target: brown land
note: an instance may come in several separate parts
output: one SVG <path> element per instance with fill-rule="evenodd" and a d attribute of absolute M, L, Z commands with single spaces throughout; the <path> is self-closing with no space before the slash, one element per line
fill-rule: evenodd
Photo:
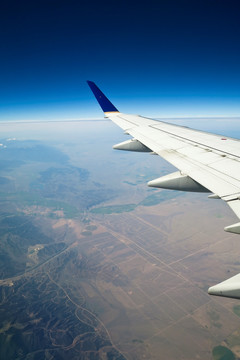
<path fill-rule="evenodd" d="M 223 227 L 234 222 L 234 217 L 226 206 L 220 202 L 208 200 L 203 195 L 199 196 L 190 194 L 183 198 L 152 207 L 138 207 L 134 212 L 118 214 L 92 216 L 91 221 L 98 226 L 98 231 L 87 237 L 79 239 L 79 252 L 83 251 L 94 266 L 100 270 L 87 280 L 79 283 L 89 309 L 97 314 L 108 330 L 114 343 L 128 359 L 181 359 L 212 359 L 211 351 L 213 347 L 224 342 L 234 331 L 240 337 L 240 318 L 233 313 L 232 307 L 238 301 L 211 297 L 207 293 L 207 288 L 212 285 L 236 274 L 239 270 L 238 255 L 240 251 L 239 237 L 222 232 Z M 237 354 L 239 348 L 231 348 Z"/>

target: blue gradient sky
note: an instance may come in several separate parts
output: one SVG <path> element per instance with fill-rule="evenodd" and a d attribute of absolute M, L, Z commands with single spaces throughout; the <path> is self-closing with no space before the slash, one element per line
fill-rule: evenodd
<path fill-rule="evenodd" d="M 0 10 L 0 28 L 1 32 L 0 51 L 0 120 L 17 119 L 66 119 L 103 116 L 85 81 L 93 79 L 121 111 L 137 113 L 156 117 L 167 116 L 240 116 L 240 29 L 239 20 L 240 6 L 239 1 L 203 0 L 149 0 L 141 4 L 131 1 L 52 1 L 1 1 Z"/>

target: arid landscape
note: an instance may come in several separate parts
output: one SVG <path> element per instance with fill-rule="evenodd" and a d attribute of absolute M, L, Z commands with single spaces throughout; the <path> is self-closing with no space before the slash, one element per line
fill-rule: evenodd
<path fill-rule="evenodd" d="M 0 197 L 0 304 L 0 359 L 129 359 L 187 359 L 238 359 L 240 355 L 240 303 L 236 300 L 210 297 L 206 292 L 209 287 L 240 272 L 240 245 L 239 236 L 226 233 L 222 229 L 236 220 L 233 214 L 222 201 L 208 199 L 206 194 L 188 194 L 150 189 L 146 185 L 147 181 L 173 171 L 172 167 L 158 157 L 144 154 L 132 154 L 113 151 L 110 146 L 119 141 L 119 131 L 106 121 L 94 122 L 85 122 L 34 124 L 1 124 L 0 173 L 1 192 Z"/>

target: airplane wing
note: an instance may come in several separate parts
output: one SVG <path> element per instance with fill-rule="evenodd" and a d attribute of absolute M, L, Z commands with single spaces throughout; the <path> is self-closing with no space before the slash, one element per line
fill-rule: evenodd
<path fill-rule="evenodd" d="M 125 133 L 131 135 L 132 139 L 123 142 L 114 146 L 115 149 L 122 150 L 145 152 L 151 152 L 160 156 L 180 170 L 172 174 L 155 179 L 149 182 L 148 185 L 154 187 L 186 191 L 203 192 L 207 192 L 211 193 L 210 198 L 221 199 L 227 203 L 240 220 L 240 141 L 236 139 L 231 138 L 195 130 L 185 127 L 154 120 L 140 116 L 121 113 L 117 109 L 101 91 L 93 81 L 87 82 L 106 116 L 123 129 Z M 230 294 L 235 296 L 226 295 L 219 284 L 210 288 L 209 293 L 213 295 L 233 297 L 240 298 L 240 278 L 238 277 L 237 286 L 234 278 L 224 281 L 223 289 L 231 288 Z M 240 221 L 224 228 L 225 231 L 240 234 Z M 231 281 L 230 285 L 225 283 Z"/>

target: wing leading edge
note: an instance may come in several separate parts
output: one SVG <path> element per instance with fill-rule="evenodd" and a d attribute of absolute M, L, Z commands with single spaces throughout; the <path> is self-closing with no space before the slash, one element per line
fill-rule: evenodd
<path fill-rule="evenodd" d="M 89 85 L 106 116 L 127 133 L 132 136 L 132 139 L 114 146 L 115 149 L 132 151 L 151 152 L 160 156 L 176 167 L 179 171 L 157 179 L 150 181 L 147 186 L 186 191 L 203 192 L 208 192 L 212 193 L 209 197 L 223 200 L 227 203 L 240 220 L 240 141 L 236 139 L 208 133 L 139 116 L 126 114 L 119 112 L 115 107 L 94 83 L 88 81 Z M 217 285 L 217 292 L 213 287 L 209 289 L 209 293 L 214 295 L 231 297 L 231 292 L 226 292 L 226 282 Z M 240 222 L 223 228 L 225 231 L 240 234 Z M 240 294 L 240 278 L 237 286 Z"/>

